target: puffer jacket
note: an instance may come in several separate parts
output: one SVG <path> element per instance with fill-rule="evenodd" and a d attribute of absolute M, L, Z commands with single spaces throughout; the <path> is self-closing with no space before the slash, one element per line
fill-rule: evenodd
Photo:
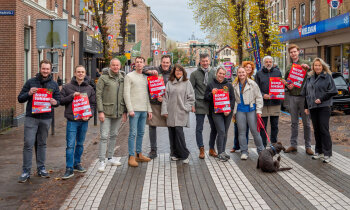
<path fill-rule="evenodd" d="M 309 76 L 306 81 L 303 89 L 301 93 L 302 95 L 306 97 L 305 104 L 305 108 L 310 109 L 318 108 L 323 107 L 332 106 L 332 97 L 338 94 L 338 92 L 333 79 L 331 75 L 327 73 L 324 72 L 319 75 L 314 74 Z M 317 104 L 316 105 L 315 100 L 320 98 L 321 104 Z"/>
<path fill-rule="evenodd" d="M 252 80 L 247 78 L 247 82 L 244 89 L 243 94 L 243 98 L 244 102 L 243 103 L 247 105 L 249 104 L 251 108 L 252 108 L 255 103 L 256 105 L 256 113 L 261 114 L 262 114 L 263 104 L 263 98 L 261 94 L 260 90 L 257 84 Z M 238 81 L 233 84 L 233 87 L 236 101 L 234 109 L 234 115 L 235 113 L 236 115 L 237 111 L 238 104 L 242 103 L 240 97 L 240 92 L 239 83 Z"/>
<path fill-rule="evenodd" d="M 91 108 L 92 114 L 94 113 L 96 105 L 96 101 L 95 92 L 93 88 L 90 84 L 90 83 L 89 79 L 85 77 L 83 82 L 79 85 L 77 81 L 75 76 L 74 76 L 71 81 L 71 82 L 63 86 L 63 87 L 60 93 L 61 97 L 61 105 L 65 105 L 65 111 L 64 115 L 67 120 L 72 121 L 85 121 L 83 120 L 74 120 L 74 116 L 72 108 L 72 105 L 74 97 L 73 95 L 75 92 L 86 93 L 89 99 L 89 103 Z"/>
<path fill-rule="evenodd" d="M 277 67 L 272 67 L 272 69 L 270 71 L 266 68 L 264 67 L 261 71 L 257 72 L 256 76 L 255 77 L 255 81 L 260 89 L 262 96 L 266 95 L 265 94 L 269 95 L 269 87 L 270 77 L 277 77 L 281 78 L 283 76 Z M 264 99 L 264 106 L 274 106 L 279 105 L 281 104 L 281 100 L 275 99 Z"/>

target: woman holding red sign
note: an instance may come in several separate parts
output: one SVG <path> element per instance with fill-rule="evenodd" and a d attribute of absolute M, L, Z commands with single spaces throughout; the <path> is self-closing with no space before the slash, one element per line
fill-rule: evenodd
<path fill-rule="evenodd" d="M 217 130 L 217 143 L 218 156 L 219 160 L 223 162 L 227 161 L 230 157 L 225 151 L 227 139 L 227 135 L 228 131 L 232 118 L 232 108 L 235 104 L 235 99 L 233 89 L 231 84 L 225 77 L 226 73 L 226 69 L 223 67 L 219 67 L 216 72 L 216 79 L 213 80 L 213 82 L 209 83 L 206 89 L 205 94 L 205 100 L 209 101 L 209 105 L 215 126 Z"/>
<path fill-rule="evenodd" d="M 255 144 L 257 148 L 259 154 L 264 148 L 263 142 L 261 137 L 257 129 L 257 116 L 261 116 L 262 112 L 263 104 L 263 99 L 259 88 L 257 84 L 253 80 L 249 79 L 246 70 L 242 67 L 237 68 L 238 81 L 233 84 L 233 87 L 236 100 L 236 104 L 234 108 L 234 117 L 237 122 L 239 136 L 239 140 L 241 151 L 241 159 L 245 161 L 248 157 L 248 146 L 245 135 L 247 129 L 249 128 L 253 136 Z M 247 128 L 247 123 L 250 126 Z"/>
<path fill-rule="evenodd" d="M 170 146 L 173 153 L 171 157 L 172 160 L 177 160 L 181 159 L 185 164 L 189 163 L 188 157 L 190 153 L 186 146 L 185 135 L 184 137 L 183 127 L 189 127 L 189 113 L 194 105 L 195 99 L 194 91 L 190 82 L 187 77 L 187 74 L 185 70 L 182 66 L 176 64 L 170 74 L 169 80 L 166 86 L 165 96 L 163 98 L 161 113 L 161 115 L 167 118 L 167 122 L 169 134 Z"/>

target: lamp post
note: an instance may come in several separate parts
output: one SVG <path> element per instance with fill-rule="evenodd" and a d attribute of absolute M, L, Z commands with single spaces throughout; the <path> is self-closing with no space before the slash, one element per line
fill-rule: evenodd
<path fill-rule="evenodd" d="M 117 44 L 119 48 L 119 55 L 122 55 L 121 48 L 123 44 L 123 37 L 119 35 L 117 38 Z"/>

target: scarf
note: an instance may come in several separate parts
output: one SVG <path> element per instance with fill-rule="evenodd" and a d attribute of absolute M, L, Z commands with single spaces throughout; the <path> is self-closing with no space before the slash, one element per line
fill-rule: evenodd
<path fill-rule="evenodd" d="M 208 82 L 208 77 L 209 73 L 208 75 L 210 68 L 204 69 L 202 66 L 201 68 L 204 72 L 205 74 L 204 81 L 203 81 L 206 86 Z"/>

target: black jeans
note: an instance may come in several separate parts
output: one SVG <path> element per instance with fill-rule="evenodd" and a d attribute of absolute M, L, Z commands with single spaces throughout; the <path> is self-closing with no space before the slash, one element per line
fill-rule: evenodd
<path fill-rule="evenodd" d="M 190 153 L 186 146 L 185 138 L 183 130 L 183 127 L 168 127 L 170 144 L 172 155 L 180 159 L 187 159 Z"/>
<path fill-rule="evenodd" d="M 315 150 L 316 153 L 323 154 L 326 156 L 332 156 L 332 142 L 329 130 L 329 121 L 331 113 L 331 111 L 330 107 L 322 107 L 318 108 L 310 109 L 310 113 L 313 126 L 314 130 L 314 134 L 316 143 Z"/>
<path fill-rule="evenodd" d="M 203 140 L 203 130 L 204 120 L 206 115 L 204 114 L 196 114 L 196 140 L 198 148 L 204 147 Z M 207 115 L 211 129 L 210 135 L 209 144 L 210 149 L 214 149 L 215 143 L 215 141 L 217 133 L 213 119 L 210 113 L 209 115 Z"/>
<path fill-rule="evenodd" d="M 226 116 L 223 114 L 212 114 L 213 120 L 217 129 L 217 146 L 218 154 L 220 154 L 225 151 L 227 139 L 227 135 L 232 118 L 232 113 L 233 115 L 232 111 L 228 116 Z"/>
<path fill-rule="evenodd" d="M 270 135 L 270 139 L 271 143 L 275 143 L 277 142 L 277 138 L 278 132 L 279 131 L 278 126 L 279 116 L 270 116 L 271 131 Z M 267 143 L 267 137 L 264 130 L 262 128 L 260 131 L 260 135 L 261 135 L 264 147 L 266 147 Z M 267 130 L 268 118 L 270 117 L 262 117 L 265 127 L 266 131 Z"/>

